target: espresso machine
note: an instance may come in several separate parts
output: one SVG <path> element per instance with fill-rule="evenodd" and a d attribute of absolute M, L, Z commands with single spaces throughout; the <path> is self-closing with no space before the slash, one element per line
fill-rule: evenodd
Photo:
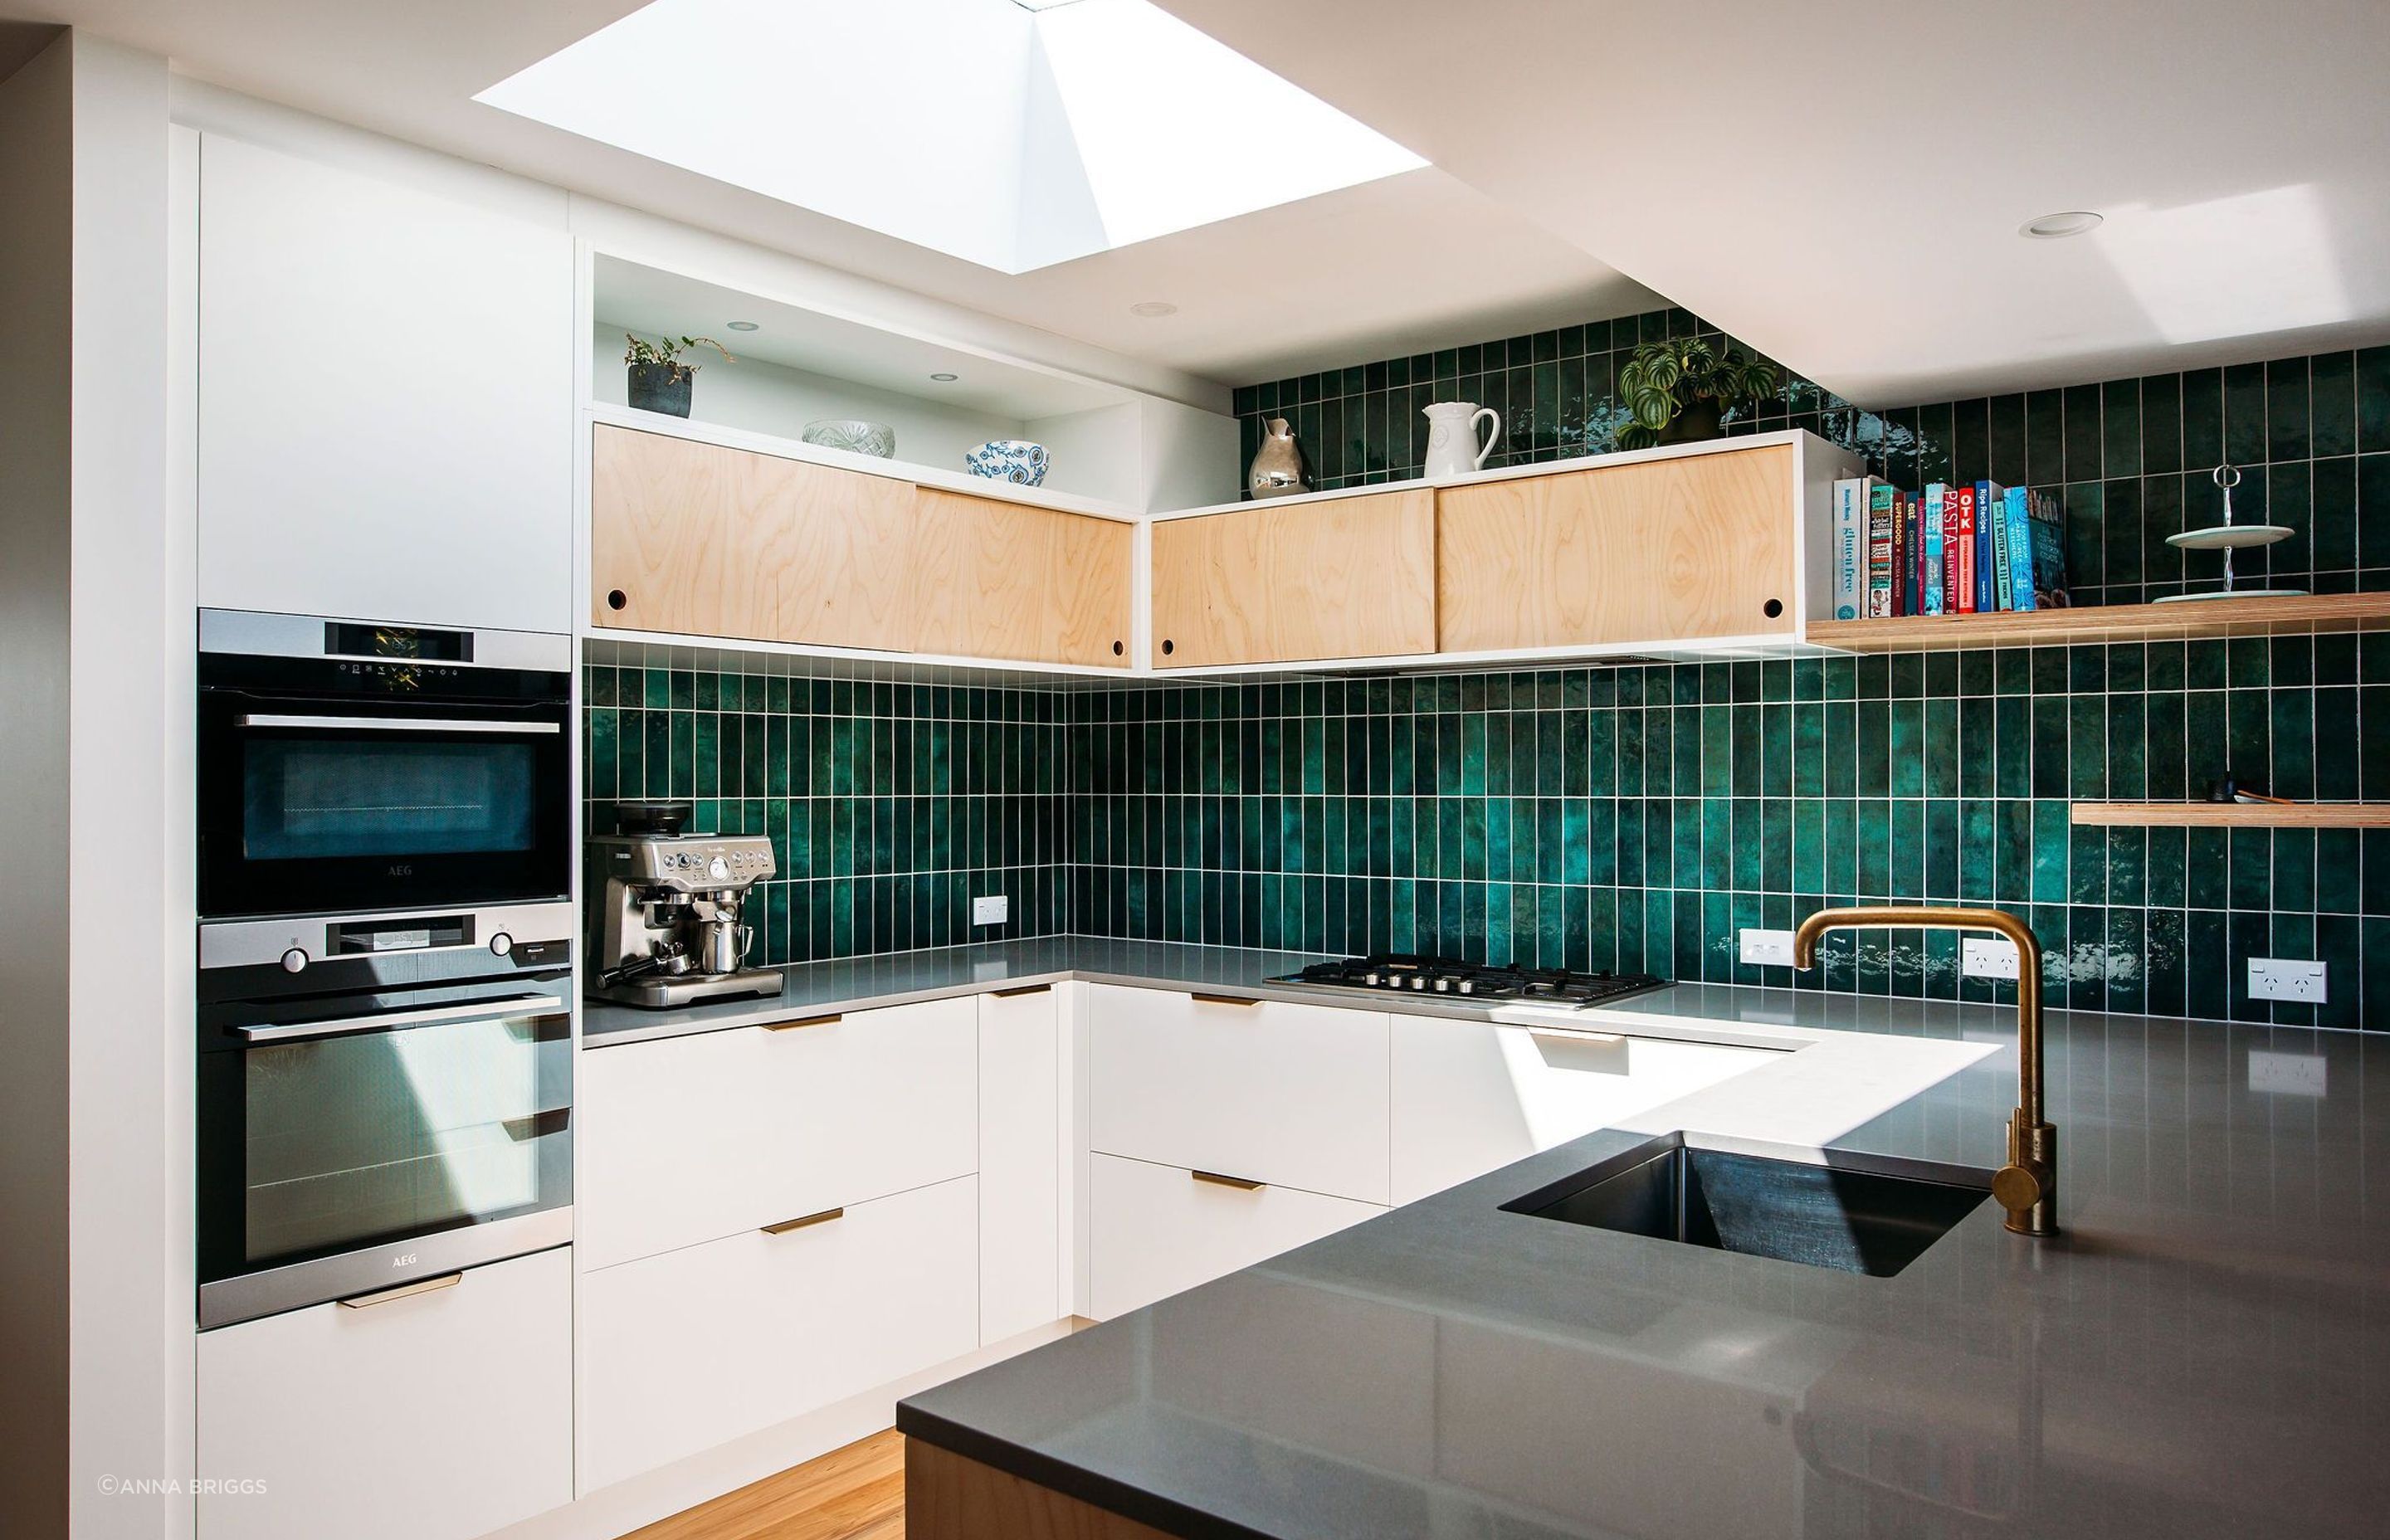
<path fill-rule="evenodd" d="M 778 995 L 783 979 L 777 969 L 746 966 L 754 933 L 739 918 L 750 887 L 776 871 L 770 842 L 765 837 L 691 834 L 684 831 L 692 808 L 686 802 L 622 803 L 619 835 L 593 838 L 588 846 L 590 996 L 650 1008 L 672 1008 L 721 998 Z"/>

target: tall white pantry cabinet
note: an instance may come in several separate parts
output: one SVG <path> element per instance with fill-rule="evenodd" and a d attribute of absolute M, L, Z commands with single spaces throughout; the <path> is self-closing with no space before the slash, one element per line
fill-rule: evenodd
<path fill-rule="evenodd" d="M 201 135 L 199 263 L 198 597 L 202 607 L 557 633 L 572 630 L 574 247 L 557 198 L 552 223 L 212 133 Z"/>

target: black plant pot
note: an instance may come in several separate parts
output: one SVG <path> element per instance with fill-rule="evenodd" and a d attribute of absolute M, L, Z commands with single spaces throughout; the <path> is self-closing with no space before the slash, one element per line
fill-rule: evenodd
<path fill-rule="evenodd" d="M 631 407 L 687 418 L 690 414 L 694 370 L 684 367 L 676 371 L 674 366 L 650 362 L 628 365 L 627 401 Z"/>
<path fill-rule="evenodd" d="M 1701 399 L 1683 405 L 1658 435 L 1660 444 L 1679 444 L 1715 439 L 1722 435 L 1722 404 L 1715 399 Z"/>

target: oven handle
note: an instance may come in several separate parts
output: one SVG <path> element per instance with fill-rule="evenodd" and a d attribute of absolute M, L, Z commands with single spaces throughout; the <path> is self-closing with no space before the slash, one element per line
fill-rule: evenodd
<path fill-rule="evenodd" d="M 301 1037 L 345 1035 L 394 1027 L 532 1014 L 561 1013 L 570 1009 L 567 1002 L 551 995 L 533 995 L 385 1013 L 371 1016 L 315 1022 L 234 1026 L 228 1030 L 250 1044 L 267 1043 Z"/>
<path fill-rule="evenodd" d="M 551 721 L 510 722 L 474 720 L 328 715 L 242 714 L 238 724 L 244 727 L 299 729 L 405 731 L 467 733 L 556 735 L 561 731 L 560 724 Z"/>

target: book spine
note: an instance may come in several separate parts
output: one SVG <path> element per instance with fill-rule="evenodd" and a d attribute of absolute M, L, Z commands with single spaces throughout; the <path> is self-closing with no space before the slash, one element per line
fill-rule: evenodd
<path fill-rule="evenodd" d="M 1954 579 L 1954 611 L 1970 614 L 1978 610 L 1975 490 L 1972 484 L 1963 484 L 1951 489 L 1951 499 L 1955 507 L 1951 519 L 1952 533 L 1950 566 Z"/>
<path fill-rule="evenodd" d="M 1992 498 L 1992 483 L 1985 480 L 1977 481 L 1972 491 L 1975 530 L 1973 546 L 1975 561 L 1975 601 L 1978 611 L 1993 611 L 1998 609 L 1996 583 L 1996 558 L 1992 548 L 1998 516 Z"/>
<path fill-rule="evenodd" d="M 1921 513 L 1922 532 L 1921 614 L 1934 617 L 1944 613 L 1947 597 L 1947 529 L 1944 506 L 1947 489 L 1943 483 L 1929 483 L 1925 489 Z"/>
<path fill-rule="evenodd" d="M 1893 546 L 1891 613 L 1896 617 L 1910 614 L 1911 570 L 1908 499 L 1906 494 L 1894 488 L 1892 498 L 1892 543 Z"/>
<path fill-rule="evenodd" d="M 1866 613 L 1874 619 L 1893 615 L 1893 586 L 1895 491 L 1888 484 L 1869 480 L 1869 569 Z"/>
<path fill-rule="evenodd" d="M 1837 481 L 1834 486 L 1832 555 L 1832 615 L 1838 622 L 1859 619 L 1865 556 L 1863 519 L 1859 505 L 1865 483 L 1853 478 Z"/>
<path fill-rule="evenodd" d="M 2010 544 L 2010 605 L 2018 611 L 2030 611 L 2036 609 L 2034 584 L 2034 567 L 2027 507 L 2029 495 L 2025 488 L 2009 488 L 2006 496 L 2006 524 Z"/>
<path fill-rule="evenodd" d="M 2012 610 L 2007 519 L 2006 489 L 1986 481 L 1984 485 L 1985 494 L 1981 501 L 1987 528 L 1991 557 L 1989 570 L 1991 602 L 1989 608 L 2003 611 Z"/>

